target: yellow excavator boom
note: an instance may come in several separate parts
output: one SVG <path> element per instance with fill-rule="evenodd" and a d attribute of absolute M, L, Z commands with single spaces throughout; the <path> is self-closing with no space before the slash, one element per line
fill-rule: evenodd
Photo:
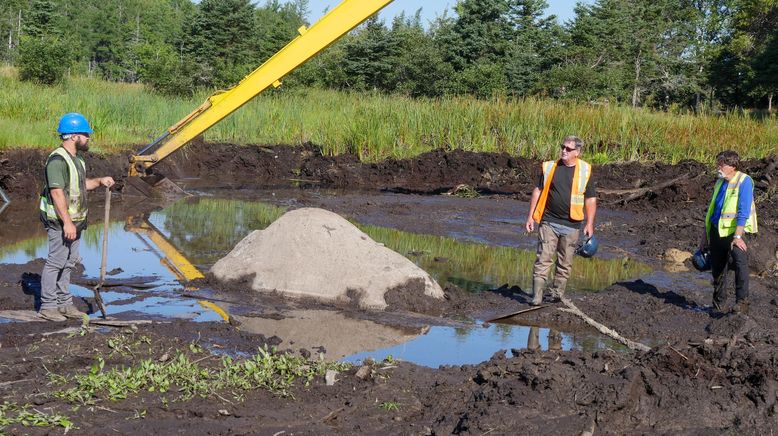
<path fill-rule="evenodd" d="M 135 155 L 130 158 L 129 177 L 147 176 L 150 168 L 174 152 L 236 110 L 270 86 L 278 87 L 285 76 L 391 2 L 393 0 L 344 0 L 309 28 L 304 26 L 298 29 L 299 35 L 287 45 L 229 90 L 218 92 L 210 96 L 205 102 L 184 118 L 169 128 L 166 133 Z M 160 179 L 154 179 L 153 183 L 157 183 Z"/>

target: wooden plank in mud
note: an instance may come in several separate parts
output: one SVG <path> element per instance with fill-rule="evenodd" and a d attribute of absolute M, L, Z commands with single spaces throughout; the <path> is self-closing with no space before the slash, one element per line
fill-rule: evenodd
<path fill-rule="evenodd" d="M 30 322 L 48 322 L 39 316 L 37 312 L 28 310 L 2 310 L 0 313 L 0 317 L 17 321 Z M 96 325 L 114 327 L 129 327 L 133 325 L 144 325 L 154 323 L 150 320 L 121 320 L 109 318 L 108 319 L 96 318 L 90 318 L 89 323 L 91 325 Z M 73 318 L 72 322 L 79 322 L 81 321 Z"/>

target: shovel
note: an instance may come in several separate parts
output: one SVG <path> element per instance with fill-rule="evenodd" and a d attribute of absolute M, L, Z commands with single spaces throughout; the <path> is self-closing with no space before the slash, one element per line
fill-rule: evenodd
<path fill-rule="evenodd" d="M 101 296 L 99 291 L 105 281 L 107 257 L 107 246 L 110 210 L 111 196 L 110 187 L 106 187 L 105 202 L 104 224 L 102 250 L 102 257 L 100 271 L 100 277 L 98 282 L 94 288 L 94 294 L 96 303 L 101 312 L 103 320 L 106 318 L 106 310 Z"/>

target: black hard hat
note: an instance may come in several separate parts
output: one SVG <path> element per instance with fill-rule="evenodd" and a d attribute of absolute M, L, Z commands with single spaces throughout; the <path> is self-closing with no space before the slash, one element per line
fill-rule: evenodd
<path fill-rule="evenodd" d="M 707 250 L 703 251 L 698 249 L 692 257 L 692 263 L 695 268 L 699 271 L 709 271 L 711 268 L 709 256 L 709 252 Z"/>
<path fill-rule="evenodd" d="M 575 253 L 583 257 L 588 258 L 593 257 L 596 253 L 598 249 L 599 244 L 598 240 L 596 236 L 592 235 L 584 240 L 577 248 Z"/>

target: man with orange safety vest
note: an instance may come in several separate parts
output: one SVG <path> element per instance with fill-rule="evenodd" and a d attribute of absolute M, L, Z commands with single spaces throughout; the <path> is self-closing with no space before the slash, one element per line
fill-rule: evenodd
<path fill-rule="evenodd" d="M 596 195 L 594 183 L 590 181 L 592 170 L 591 165 L 579 158 L 584 144 L 582 140 L 574 136 L 567 136 L 563 141 L 561 148 L 561 160 L 543 162 L 541 177 L 533 191 L 526 226 L 527 232 L 532 232 L 538 222 L 539 241 L 533 275 L 533 296 L 532 305 L 540 305 L 555 252 L 557 256 L 555 275 L 551 292 L 554 298 L 563 298 L 567 282 L 571 272 L 573 260 L 582 222 L 586 221 L 582 232 L 588 237 L 593 236 L 596 207 Z"/>
<path fill-rule="evenodd" d="M 750 176 L 737 170 L 741 159 L 735 151 L 728 150 L 718 154 L 716 158 L 718 177 L 705 219 L 705 231 L 700 243 L 700 251 L 709 250 L 709 258 L 714 284 L 713 305 L 716 310 L 721 312 L 726 299 L 725 285 L 727 273 L 730 268 L 735 269 L 736 303 L 732 310 L 736 313 L 746 312 L 748 308 L 749 278 L 747 246 L 744 237 L 746 233 L 753 234 L 757 232 L 757 219 L 753 196 L 753 182 Z"/>

